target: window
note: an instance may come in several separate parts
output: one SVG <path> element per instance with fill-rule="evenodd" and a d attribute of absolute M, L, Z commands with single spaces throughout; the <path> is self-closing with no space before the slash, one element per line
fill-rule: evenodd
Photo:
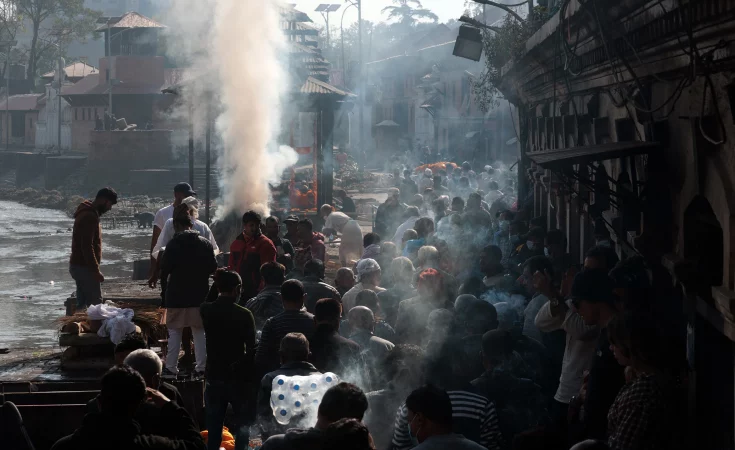
<path fill-rule="evenodd" d="M 87 118 L 88 120 L 92 120 L 92 115 L 91 108 L 88 108 L 87 111 Z"/>
<path fill-rule="evenodd" d="M 78 108 L 74 108 L 74 120 L 78 120 Z"/>
<path fill-rule="evenodd" d="M 82 120 L 86 120 L 86 111 L 83 107 L 82 110 Z"/>

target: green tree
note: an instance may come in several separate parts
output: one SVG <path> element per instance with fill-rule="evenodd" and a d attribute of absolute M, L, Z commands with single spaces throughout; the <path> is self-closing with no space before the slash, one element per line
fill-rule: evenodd
<path fill-rule="evenodd" d="M 421 20 L 428 19 L 435 23 L 438 21 L 438 16 L 428 9 L 424 8 L 420 0 L 393 0 L 394 5 L 384 7 L 382 10 L 383 13 L 387 13 L 389 20 L 396 20 L 404 29 L 412 27 Z"/>
<path fill-rule="evenodd" d="M 97 19 L 101 16 L 100 12 L 85 8 L 83 0 L 14 0 L 19 17 L 31 27 L 31 41 L 27 50 L 27 76 L 30 81 L 38 76 L 39 69 L 45 66 L 53 66 L 53 60 L 62 54 L 71 41 L 85 41 L 95 29 Z"/>

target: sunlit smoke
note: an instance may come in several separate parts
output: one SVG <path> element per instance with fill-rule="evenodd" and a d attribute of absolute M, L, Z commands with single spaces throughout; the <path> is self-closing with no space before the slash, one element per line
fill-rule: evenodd
<path fill-rule="evenodd" d="M 247 209 L 254 209 L 263 214 L 269 213 L 268 203 L 270 194 L 268 182 L 278 180 L 283 170 L 296 162 L 297 156 L 288 146 L 279 146 L 276 140 L 279 131 L 282 102 L 289 86 L 285 68 L 286 64 L 285 40 L 280 23 L 280 2 L 276 0 L 247 1 L 239 0 L 196 1 L 190 0 L 175 0 L 167 18 L 169 24 L 168 51 L 186 66 L 184 98 L 183 107 L 190 108 L 194 119 L 196 135 L 200 136 L 208 114 L 216 124 L 216 129 L 223 146 L 219 160 L 220 178 L 223 207 L 218 209 L 218 218 L 232 211 L 240 213 Z"/>

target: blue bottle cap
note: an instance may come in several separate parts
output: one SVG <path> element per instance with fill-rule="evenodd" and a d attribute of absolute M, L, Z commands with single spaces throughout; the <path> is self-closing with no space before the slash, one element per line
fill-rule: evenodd
<path fill-rule="evenodd" d="M 284 416 L 288 414 L 288 411 L 284 409 L 283 408 L 280 412 L 281 415 Z"/>
<path fill-rule="evenodd" d="M 284 400 L 285 396 L 283 394 L 279 394 L 278 399 L 280 400 Z"/>

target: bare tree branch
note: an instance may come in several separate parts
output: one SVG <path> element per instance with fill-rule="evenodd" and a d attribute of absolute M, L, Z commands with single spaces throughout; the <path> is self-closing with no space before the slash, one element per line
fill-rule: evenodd
<path fill-rule="evenodd" d="M 513 16 L 522 23 L 526 22 L 520 15 L 506 5 L 494 2 L 490 0 L 473 0 L 475 2 L 496 7 L 504 10 Z"/>

